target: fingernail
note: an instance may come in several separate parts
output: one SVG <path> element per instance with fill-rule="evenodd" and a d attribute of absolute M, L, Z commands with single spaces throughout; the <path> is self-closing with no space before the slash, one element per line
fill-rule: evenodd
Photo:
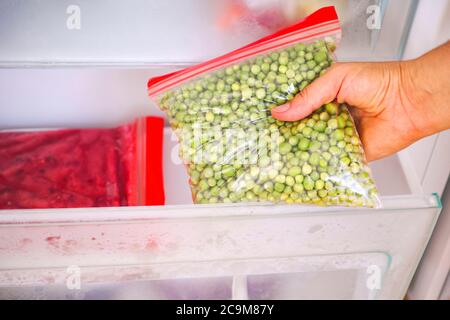
<path fill-rule="evenodd" d="M 287 103 L 283 105 L 281 105 L 273 109 L 276 113 L 280 113 L 285 112 L 290 109 L 290 105 L 291 104 Z"/>

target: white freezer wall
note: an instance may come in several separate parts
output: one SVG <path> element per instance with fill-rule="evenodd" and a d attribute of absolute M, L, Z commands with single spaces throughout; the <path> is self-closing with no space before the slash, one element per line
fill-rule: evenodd
<path fill-rule="evenodd" d="M 448 177 L 450 172 L 450 130 L 425 138 L 401 152 L 399 156 L 403 163 L 403 168 L 410 168 L 409 179 L 416 180 L 414 184 L 420 186 L 419 192 L 436 192 L 443 197 L 443 209 L 435 230 L 409 289 L 408 294 L 409 299 L 438 299 L 441 295 L 441 299 L 446 299 L 450 290 L 450 281 L 445 285 L 446 278 L 450 277 L 450 190 Z M 404 59 L 414 59 L 450 39 L 450 1 L 446 0 L 425 1 L 421 0 L 419 3 L 406 46 L 404 54 Z M 446 194 L 442 193 L 447 184 Z"/>
<path fill-rule="evenodd" d="M 106 127 L 119 125 L 143 115 L 154 115 L 163 116 L 162 112 L 153 104 L 147 94 L 146 83 L 150 77 L 166 72 L 173 71 L 173 68 L 82 68 L 0 69 L 0 129 L 52 127 L 90 127 L 95 126 Z"/>
<path fill-rule="evenodd" d="M 415 178 L 422 187 L 422 191 L 426 193 L 436 192 L 442 196 L 450 171 L 450 131 L 448 130 L 439 134 L 428 137 L 420 141 L 403 151 L 402 157 L 406 163 L 412 166 L 416 174 Z M 437 0 L 433 1 L 419 1 L 417 9 L 405 48 L 404 55 L 404 59 L 414 59 L 443 43 L 449 41 L 450 37 L 450 1 L 446 0 Z"/>

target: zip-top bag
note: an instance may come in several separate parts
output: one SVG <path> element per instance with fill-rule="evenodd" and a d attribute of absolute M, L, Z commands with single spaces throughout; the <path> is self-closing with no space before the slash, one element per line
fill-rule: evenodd
<path fill-rule="evenodd" d="M 149 95 L 158 106 L 167 113 L 171 125 L 180 141 L 180 155 L 187 166 L 194 203 L 265 202 L 278 202 L 321 205 L 378 206 L 379 200 L 355 125 L 345 105 L 330 103 L 322 107 L 306 118 L 295 122 L 280 121 L 271 117 L 270 110 L 274 107 L 288 102 L 309 84 L 326 71 L 333 61 L 333 52 L 340 38 L 341 32 L 337 15 L 333 7 L 327 7 L 319 10 L 296 24 L 222 56 L 182 70 L 150 79 L 148 83 Z"/>
<path fill-rule="evenodd" d="M 28 209 L 129 206 L 144 205 L 161 205 L 165 203 L 162 166 L 162 152 L 164 119 L 157 117 L 145 117 L 115 128 L 52 129 L 0 130 L 0 209 Z"/>

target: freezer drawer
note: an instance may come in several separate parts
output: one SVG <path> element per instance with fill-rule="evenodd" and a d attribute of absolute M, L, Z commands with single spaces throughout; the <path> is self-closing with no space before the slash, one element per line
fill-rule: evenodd
<path fill-rule="evenodd" d="M 168 207 L 143 207 L 4 211 L 0 215 L 0 298 L 51 298 L 94 299 L 98 298 L 191 299 L 289 299 L 305 298 L 356 299 L 402 298 L 429 238 L 440 210 L 438 196 L 415 195 L 410 191 L 415 189 L 398 157 L 394 156 L 371 164 L 375 180 L 383 197 L 383 209 L 318 208 L 310 206 L 258 205 L 220 205 L 216 206 L 192 205 L 187 173 L 178 156 L 178 144 L 172 130 L 165 128 L 164 147 L 165 189 Z M 39 113 L 31 120 L 46 124 L 48 113 Z M 69 103 L 69 111 L 77 115 L 77 101 Z M 70 86 L 66 86 L 61 97 L 72 97 Z M 67 119 L 61 115 L 55 119 L 61 127 Z M 4 71 L 0 74 L 12 73 L 33 74 L 19 70 Z M 22 111 L 31 112 L 30 104 L 22 104 Z M 36 99 L 38 105 L 44 106 L 49 99 Z M 12 104 L 18 106 L 21 99 L 16 94 Z M 20 115 L 9 123 L 22 121 Z M 97 71 L 104 76 L 112 71 Z M 79 108 L 78 115 L 88 110 Z M 87 95 L 91 100 L 100 98 Z"/>
<path fill-rule="evenodd" d="M 355 299 L 402 298 L 434 226 L 440 207 L 437 197 L 400 196 L 383 198 L 384 209 L 357 209 L 272 205 L 188 205 L 156 207 L 4 211 L 0 217 L 0 298 L 34 298 L 51 297 L 94 298 L 98 297 L 121 298 L 133 297 L 140 291 L 142 298 L 244 298 L 257 299 L 330 298 Z"/>
<path fill-rule="evenodd" d="M 145 207 L 1 211 L 0 219 L 0 298 L 51 298 L 94 299 L 98 298 L 189 299 L 291 299 L 303 298 L 356 299 L 402 298 L 424 249 L 440 210 L 438 196 L 413 195 L 399 160 L 396 156 L 371 164 L 375 179 L 383 196 L 384 209 L 319 208 L 311 206 L 261 205 L 192 205 L 187 174 L 178 156 L 177 142 L 169 128 L 165 130 L 164 159 L 167 207 Z"/>
<path fill-rule="evenodd" d="M 372 164 L 376 182 L 382 195 L 383 209 L 316 208 L 307 206 L 261 205 L 192 205 L 186 172 L 177 156 L 177 143 L 167 127 L 165 138 L 165 182 L 168 207 L 151 207 L 2 211 L 0 215 L 0 298 L 63 298 L 84 299 L 107 298 L 182 299 L 265 299 L 328 298 L 359 299 L 402 298 L 430 236 L 441 207 L 437 196 L 412 193 L 419 189 L 399 157 L 395 156 Z M 50 3 L 5 1 L 0 4 L 0 67 L 0 86 L 0 128 L 113 126 L 143 115 L 162 115 L 148 100 L 145 83 L 149 78 L 223 53 L 273 31 L 252 21 L 238 21 L 232 29 L 221 31 L 210 27 L 222 11 L 220 1 L 195 0 L 187 6 L 184 1 L 157 2 L 136 0 L 126 4 L 110 4 L 108 18 L 98 3 L 79 1 L 82 17 L 81 30 L 67 30 L 66 24 L 68 1 Z M 400 4 L 392 1 L 351 1 L 342 1 L 344 38 L 338 53 L 339 59 L 391 59 L 400 56 L 415 1 Z M 366 29 L 365 11 L 371 3 L 382 7 L 383 27 L 378 30 Z M 209 43 L 208 50 L 203 50 L 203 44 L 210 39 Z M 75 65 L 97 68 L 70 68 Z M 166 21 L 177 21 L 180 25 L 170 24 Z"/>

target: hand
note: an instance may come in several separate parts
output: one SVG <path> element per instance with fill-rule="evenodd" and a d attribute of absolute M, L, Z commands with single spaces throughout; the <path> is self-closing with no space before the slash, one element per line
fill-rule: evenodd
<path fill-rule="evenodd" d="M 450 128 L 450 41 L 448 43 L 415 60 L 400 62 L 376 63 L 336 63 L 321 77 L 317 79 L 306 88 L 289 103 L 272 109 L 272 116 L 277 119 L 287 121 L 293 121 L 302 119 L 321 106 L 336 99 L 340 103 L 346 103 L 354 108 L 350 110 L 354 117 L 368 160 L 372 161 L 392 154 L 424 137 Z"/>

